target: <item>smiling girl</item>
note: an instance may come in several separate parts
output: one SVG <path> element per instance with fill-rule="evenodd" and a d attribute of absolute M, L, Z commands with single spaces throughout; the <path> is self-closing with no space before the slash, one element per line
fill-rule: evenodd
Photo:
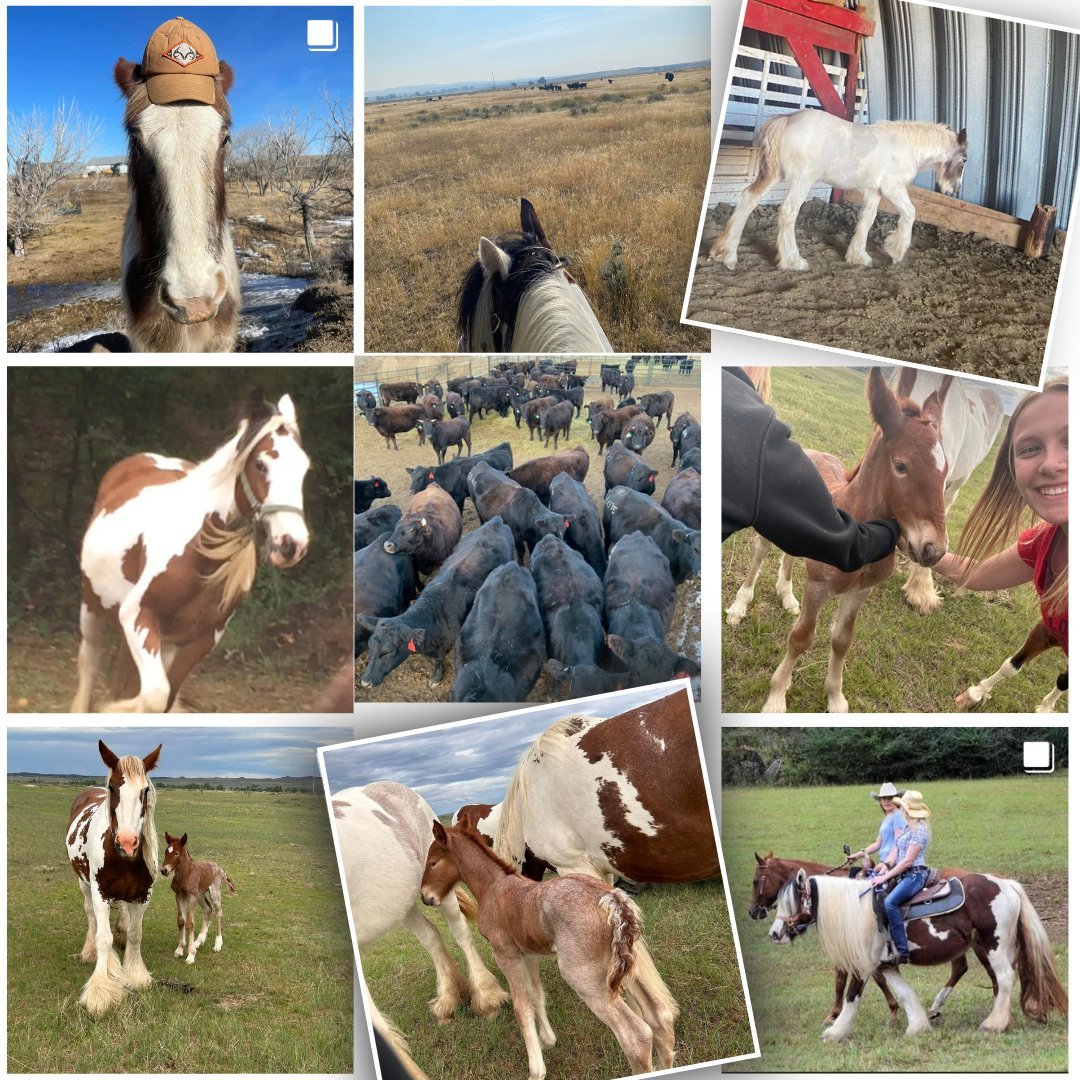
<path fill-rule="evenodd" d="M 1033 582 L 1040 601 L 1043 624 L 1033 632 L 1023 650 L 1004 663 L 996 674 L 956 698 L 963 708 L 981 701 L 997 681 L 1016 672 L 1025 660 L 1056 644 L 1068 653 L 1068 541 L 1068 380 L 1056 379 L 1048 382 L 1043 392 L 1030 394 L 1021 400 L 1010 419 L 989 480 L 962 531 L 956 554 L 945 554 L 934 568 L 959 585 L 978 591 L 1000 590 Z M 1038 711 L 1050 711 L 1065 686 L 1060 686 L 1045 699 Z M 1032 527 L 1020 529 L 1029 520 Z"/>

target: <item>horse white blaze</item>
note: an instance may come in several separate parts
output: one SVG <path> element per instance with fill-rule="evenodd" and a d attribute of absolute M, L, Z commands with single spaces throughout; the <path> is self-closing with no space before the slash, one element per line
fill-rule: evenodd
<path fill-rule="evenodd" d="M 230 231 L 226 222 L 220 249 L 218 245 L 214 185 L 215 160 L 227 125 L 214 106 L 193 104 L 160 106 L 150 103 L 134 120 L 141 143 L 153 161 L 163 195 L 167 255 L 162 270 L 159 300 L 177 322 L 198 323 L 214 317 L 231 284 L 238 292 L 238 276 Z M 138 242 L 133 216 L 129 214 L 125 238 L 124 273 Z"/>
<path fill-rule="evenodd" d="M 291 434 L 274 433 L 271 437 L 271 449 L 258 454 L 259 461 L 265 468 L 269 481 L 266 505 L 280 505 L 296 509 L 271 512 L 264 519 L 272 545 L 269 562 L 279 569 L 289 568 L 299 562 L 306 553 L 310 539 L 309 532 L 303 513 L 303 483 L 310 466 L 310 458 Z"/>

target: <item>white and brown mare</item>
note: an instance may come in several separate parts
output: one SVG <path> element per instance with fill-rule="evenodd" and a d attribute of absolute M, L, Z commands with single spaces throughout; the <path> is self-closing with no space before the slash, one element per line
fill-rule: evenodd
<path fill-rule="evenodd" d="M 214 79 L 215 104 L 187 101 L 161 105 L 150 102 L 141 65 L 120 58 L 113 75 L 126 100 L 124 123 L 129 139 L 128 170 L 130 201 L 124 232 L 121 271 L 123 300 L 132 352 L 229 352 L 235 347 L 240 300 L 239 271 L 226 207 L 225 166 L 231 116 L 226 96 L 233 82 L 233 71 L 224 61 Z"/>
<path fill-rule="evenodd" d="M 531 203 L 522 197 L 520 207 L 521 230 L 501 233 L 491 239 L 481 236 L 478 257 L 463 278 L 458 297 L 458 352 L 571 353 L 609 353 L 613 350 L 585 294 L 568 270 L 569 260 L 555 253 Z"/>
<path fill-rule="evenodd" d="M 108 770 L 104 787 L 85 788 L 73 801 L 66 836 L 67 855 L 81 888 L 88 929 L 79 959 L 95 966 L 80 995 L 80 1003 L 95 1017 L 120 1003 L 126 988 L 146 989 L 153 980 L 141 956 L 142 922 L 156 876 L 158 844 L 154 820 L 156 792 L 147 774 L 157 766 L 161 745 L 143 758 L 116 755 L 99 739 L 98 750 Z M 110 923 L 110 907 L 115 903 L 119 908 L 115 943 L 125 948 L 122 966 L 114 947 L 114 933 Z"/>
<path fill-rule="evenodd" d="M 473 1012 L 490 1018 L 508 998 L 482 960 L 459 904 L 459 895 L 452 889 L 439 904 L 453 937 L 464 953 L 468 974 L 463 977 L 438 931 L 417 907 L 434 812 L 416 791 L 395 782 L 382 781 L 337 792 L 332 797 L 335 837 L 344 871 L 344 884 L 358 947 L 361 951 L 401 925 L 413 932 L 430 956 L 436 972 L 436 995 L 428 1004 L 440 1024 L 448 1021 L 463 998 L 469 997 Z M 403 1049 L 403 1038 L 366 993 L 365 1000 L 374 1029 L 397 1049 Z M 475 913 L 468 896 L 459 894 L 470 914 Z"/>
<path fill-rule="evenodd" d="M 799 209 L 815 183 L 822 180 L 835 188 L 860 190 L 864 203 L 845 257 L 848 263 L 864 267 L 873 265 L 865 244 L 883 195 L 899 209 L 898 226 L 882 245 L 894 263 L 899 263 L 908 251 L 916 211 L 906 189 L 921 170 L 934 167 L 937 186 L 944 194 L 954 194 L 959 187 L 967 157 L 966 131 L 954 132 L 945 125 L 912 121 L 883 121 L 869 126 L 856 124 L 819 110 L 803 110 L 770 119 L 762 126 L 756 179 L 744 190 L 722 233 L 711 244 L 707 258 L 720 260 L 727 269 L 736 269 L 738 245 L 748 217 L 775 183 L 785 179 L 791 186 L 780 207 L 776 262 L 780 269 L 806 270 L 809 266 L 799 252 L 794 231 Z"/>
<path fill-rule="evenodd" d="M 107 471 L 100 484 L 81 552 L 82 591 L 78 683 L 71 712 L 89 712 L 94 680 L 103 658 L 105 628 L 116 625 L 122 633 L 129 694 L 104 706 L 103 711 L 164 712 L 174 704 L 178 690 L 194 666 L 215 647 L 234 611 L 252 587 L 260 552 L 278 570 L 296 565 L 307 552 L 309 537 L 303 509 L 303 481 L 311 463 L 301 444 L 295 408 L 288 394 L 272 405 L 257 391 L 250 397 L 236 434 L 201 463 L 149 453 L 127 457 Z"/>
<path fill-rule="evenodd" d="M 166 849 L 160 870 L 162 878 L 172 876 L 171 885 L 177 904 L 178 946 L 174 954 L 178 959 L 184 957 L 186 943 L 187 950 L 186 963 L 193 965 L 197 949 L 203 945 L 208 935 L 211 912 L 216 915 L 216 935 L 213 952 L 222 951 L 222 888 L 226 886 L 230 893 L 235 893 L 235 887 L 228 875 L 217 863 L 210 860 L 193 860 L 187 849 L 188 837 L 186 831 L 181 837 L 175 837 L 165 831 Z M 197 906 L 202 909 L 202 926 L 197 939 L 194 930 L 194 914 Z"/>

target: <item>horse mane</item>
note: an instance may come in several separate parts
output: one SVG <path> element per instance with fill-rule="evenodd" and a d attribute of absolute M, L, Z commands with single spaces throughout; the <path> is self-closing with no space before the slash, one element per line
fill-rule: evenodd
<path fill-rule="evenodd" d="M 916 154 L 923 160 L 946 153 L 954 147 L 957 136 L 946 124 L 930 122 L 903 120 L 879 121 L 875 126 L 886 127 L 901 136 L 911 147 Z"/>
<path fill-rule="evenodd" d="M 880 941 L 878 928 L 870 897 L 860 895 L 869 888 L 864 881 L 822 876 L 815 876 L 809 879 L 816 888 L 816 921 L 822 946 L 830 960 L 835 966 L 868 981 L 880 964 Z"/>
<path fill-rule="evenodd" d="M 477 831 L 470 819 L 463 819 L 447 831 L 448 835 L 452 833 L 467 839 L 478 848 L 506 874 L 519 875 L 521 870 L 510 862 L 500 857 L 489 845 L 484 837 Z"/>
<path fill-rule="evenodd" d="M 549 275 L 543 280 L 538 280 L 532 289 L 526 292 L 521 300 L 515 328 L 522 338 L 527 338 L 546 353 L 560 353 L 599 348 L 609 343 L 582 289 L 572 281 L 557 278 Z M 571 307 L 571 318 L 567 318 L 567 305 Z M 582 340 L 587 336 L 593 340 L 589 341 Z"/>
<path fill-rule="evenodd" d="M 140 784 L 145 782 L 148 790 L 141 838 L 140 849 L 144 862 L 152 876 L 156 878 L 158 871 L 158 841 L 154 816 L 154 811 L 156 804 L 156 789 L 151 781 L 141 758 L 134 755 L 124 755 L 118 759 L 116 767 L 125 780 Z M 106 777 L 106 789 L 109 783 Z M 102 805 L 108 805 L 107 800 Z"/>

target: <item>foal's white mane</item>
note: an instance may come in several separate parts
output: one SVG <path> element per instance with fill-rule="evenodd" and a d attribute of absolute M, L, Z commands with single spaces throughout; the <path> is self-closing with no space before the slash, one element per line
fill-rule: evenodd
<path fill-rule="evenodd" d="M 948 156 L 957 146 L 957 135 L 946 125 L 942 123 L 897 120 L 877 122 L 873 127 L 887 129 L 899 136 L 908 144 L 919 159 L 923 167 L 936 163 Z"/>
<path fill-rule="evenodd" d="M 156 790 L 147 773 L 141 757 L 132 755 L 126 755 L 119 758 L 116 766 L 126 781 L 142 786 L 144 782 L 148 789 L 141 836 L 140 852 L 147 868 L 156 879 L 158 871 L 158 841 L 154 816 L 156 801 Z M 101 804 L 108 814 L 108 794 Z M 107 792 L 108 787 L 108 775 L 104 786 Z"/>
<path fill-rule="evenodd" d="M 816 876 L 810 879 L 817 885 L 816 923 L 822 946 L 831 962 L 840 969 L 856 975 L 865 980 L 870 978 L 879 966 L 881 957 L 881 940 L 870 894 L 859 896 L 870 888 L 866 881 Z"/>

